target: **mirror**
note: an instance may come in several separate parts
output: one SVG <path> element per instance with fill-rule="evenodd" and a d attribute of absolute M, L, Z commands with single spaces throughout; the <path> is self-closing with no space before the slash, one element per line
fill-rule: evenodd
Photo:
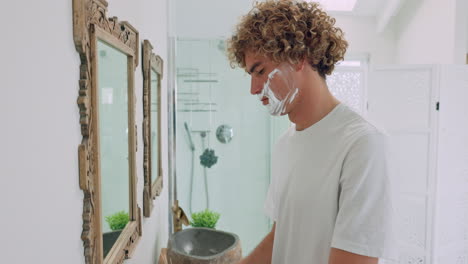
<path fill-rule="evenodd" d="M 105 258 L 129 220 L 129 180 L 128 113 L 128 89 L 127 56 L 123 53 L 102 41 L 98 39 L 97 51 L 99 103 L 98 101 L 99 129 L 99 136 L 100 150 L 99 157 L 100 161 L 102 217 L 101 218 L 103 237 L 103 253 Z"/>
<path fill-rule="evenodd" d="M 152 52 L 154 46 L 146 39 L 143 43 L 143 78 L 144 82 L 143 97 L 143 107 L 144 117 L 143 126 L 144 148 L 144 170 L 145 176 L 143 200 L 144 201 L 143 214 L 146 217 L 150 217 L 153 206 L 153 200 L 161 193 L 163 185 L 162 178 L 161 155 L 161 131 L 160 127 L 161 121 L 161 85 L 163 62 L 161 58 Z"/>
<path fill-rule="evenodd" d="M 116 17 L 108 18 L 106 14 L 108 3 L 104 0 L 73 0 L 73 35 L 75 46 L 81 60 L 78 103 L 79 109 L 82 141 L 78 148 L 79 166 L 79 182 L 84 194 L 83 207 L 83 230 L 81 235 L 86 263 L 121 263 L 126 259 L 131 257 L 141 236 L 141 212 L 136 201 L 136 153 L 137 149 L 135 117 L 134 73 L 138 63 L 139 41 L 138 31 L 126 22 L 120 22 Z"/>
<path fill-rule="evenodd" d="M 151 111 L 151 138 L 150 142 L 152 143 L 151 154 L 152 157 L 151 162 L 152 171 L 151 169 L 151 182 L 154 183 L 160 174 L 160 155 L 159 151 L 160 147 L 160 134 L 159 130 L 160 122 L 160 104 L 159 95 L 160 91 L 159 80 L 159 74 L 154 71 L 156 70 L 151 69 L 151 107 L 150 105 Z"/>

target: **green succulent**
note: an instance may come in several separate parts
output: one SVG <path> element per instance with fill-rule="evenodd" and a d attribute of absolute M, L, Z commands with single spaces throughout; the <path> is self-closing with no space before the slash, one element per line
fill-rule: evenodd
<path fill-rule="evenodd" d="M 191 223 L 190 223 L 192 227 L 200 227 L 211 228 L 215 228 L 216 224 L 220 217 L 220 214 L 216 212 L 211 211 L 208 209 L 203 210 L 205 211 L 196 212 L 191 215 L 192 219 Z"/>
<path fill-rule="evenodd" d="M 106 222 L 109 224 L 111 230 L 115 231 L 116 230 L 120 230 L 124 229 L 124 228 L 129 221 L 129 217 L 128 213 L 124 211 L 121 211 L 116 213 L 105 217 Z"/>

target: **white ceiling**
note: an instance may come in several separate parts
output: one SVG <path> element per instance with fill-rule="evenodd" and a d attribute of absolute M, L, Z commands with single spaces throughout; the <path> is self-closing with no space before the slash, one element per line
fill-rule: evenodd
<path fill-rule="evenodd" d="M 389 0 L 357 0 L 354 10 L 350 13 L 353 15 L 364 16 L 377 16 L 381 13 L 383 8 L 385 8 L 386 5 Z"/>
<path fill-rule="evenodd" d="M 335 15 L 335 14 L 340 15 L 352 16 L 363 17 L 361 16 L 370 17 L 375 17 L 376 27 L 377 32 L 380 33 L 384 31 L 393 18 L 397 16 L 401 7 L 406 0 L 357 0 L 356 4 L 352 12 L 339 12 L 329 11 L 330 14 Z M 333 1 L 335 0 L 328 0 Z M 407 0 L 412 1 L 414 0 Z"/>
<path fill-rule="evenodd" d="M 345 11 L 349 11 L 353 9 L 357 1 L 358 0 L 306 0 L 306 2 L 319 2 L 324 8 L 328 10 Z"/>

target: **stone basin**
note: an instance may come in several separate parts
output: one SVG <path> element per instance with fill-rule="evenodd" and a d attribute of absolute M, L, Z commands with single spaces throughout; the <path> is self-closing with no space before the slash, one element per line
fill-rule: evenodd
<path fill-rule="evenodd" d="M 170 237 L 168 242 L 167 257 L 169 264 L 235 264 L 241 259 L 242 255 L 240 242 L 238 236 L 232 233 L 206 228 L 188 228 L 174 234 Z"/>

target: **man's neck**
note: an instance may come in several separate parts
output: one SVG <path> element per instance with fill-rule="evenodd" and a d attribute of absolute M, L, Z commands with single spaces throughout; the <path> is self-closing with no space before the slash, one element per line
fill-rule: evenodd
<path fill-rule="evenodd" d="M 340 103 L 330 92 L 324 79 L 317 74 L 314 74 L 304 82 L 304 87 L 301 87 L 298 96 L 298 102 L 288 115 L 291 122 L 296 125 L 296 130 L 299 131 L 303 130 L 313 125 L 325 117 L 329 113 Z"/>

